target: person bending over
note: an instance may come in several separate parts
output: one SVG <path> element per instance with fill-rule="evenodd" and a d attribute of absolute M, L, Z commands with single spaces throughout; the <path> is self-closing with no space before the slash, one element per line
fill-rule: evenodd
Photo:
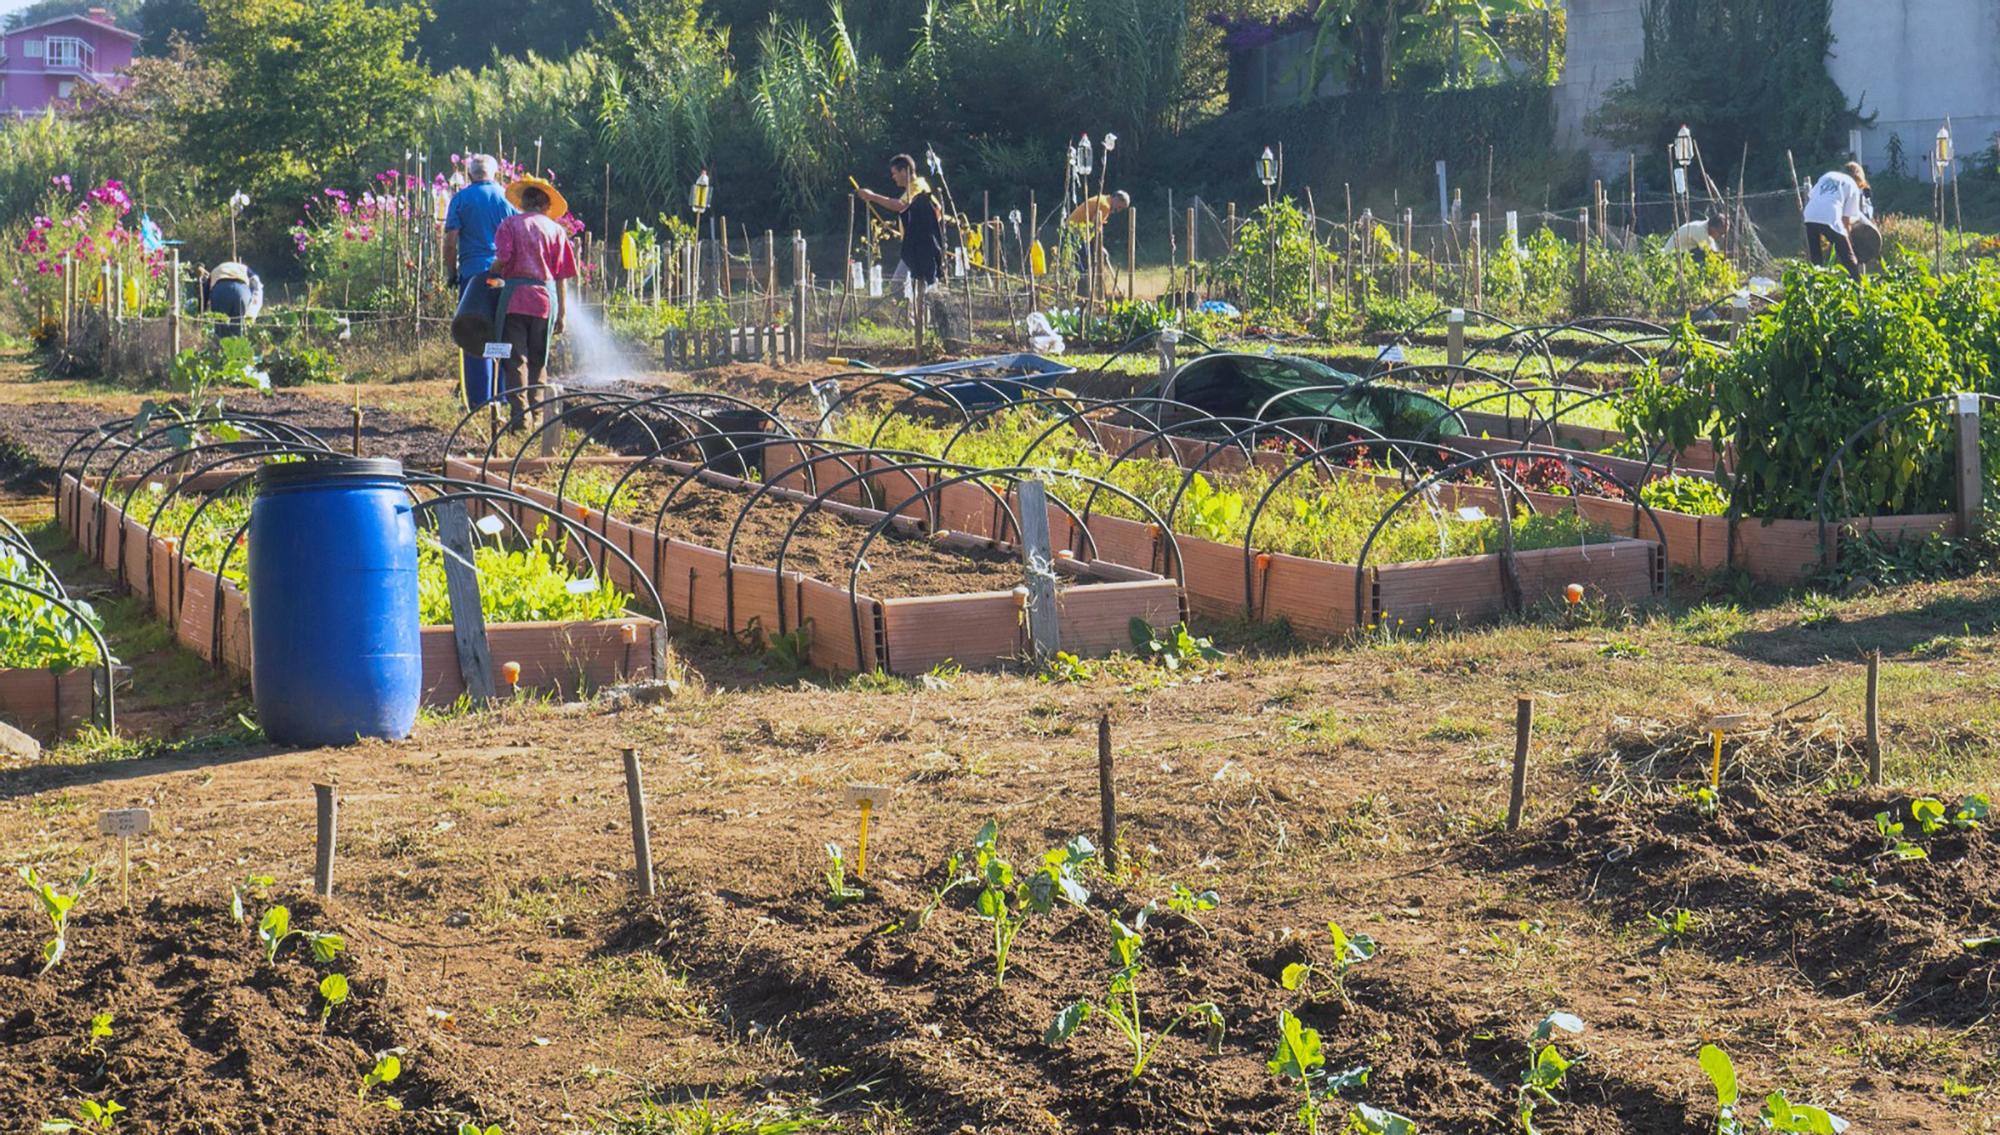
<path fill-rule="evenodd" d="M 1860 280 L 1861 270 L 1850 237 L 1850 231 L 1854 224 L 1864 218 L 1862 185 L 1866 182 L 1865 172 L 1858 162 L 1849 162 L 1841 170 L 1825 172 L 1813 187 L 1804 211 L 1808 261 L 1815 266 L 1825 263 L 1825 246 L 1830 245 L 1838 262 L 1856 280 Z"/>

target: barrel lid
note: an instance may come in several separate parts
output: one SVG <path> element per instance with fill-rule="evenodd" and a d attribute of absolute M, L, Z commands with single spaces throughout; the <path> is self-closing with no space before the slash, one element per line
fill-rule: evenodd
<path fill-rule="evenodd" d="M 293 487 L 303 484 L 350 479 L 401 479 L 405 474 L 400 460 L 389 458 L 365 458 L 337 455 L 329 455 L 293 461 L 266 463 L 258 468 L 257 481 L 259 489 Z"/>

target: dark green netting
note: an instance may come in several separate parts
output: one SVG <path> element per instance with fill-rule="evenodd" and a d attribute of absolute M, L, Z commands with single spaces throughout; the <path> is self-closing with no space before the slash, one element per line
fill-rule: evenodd
<path fill-rule="evenodd" d="M 1304 357 L 1217 352 L 1191 359 L 1181 366 L 1165 385 L 1164 397 L 1191 405 L 1218 417 L 1250 418 L 1261 414 L 1265 420 L 1304 417 L 1324 417 L 1358 425 L 1386 437 L 1463 436 L 1463 424 L 1443 401 L 1409 389 L 1366 383 L 1359 377 Z M 1156 382 L 1147 394 L 1162 394 L 1161 384 Z M 1168 422 L 1186 414 L 1167 414 Z"/>

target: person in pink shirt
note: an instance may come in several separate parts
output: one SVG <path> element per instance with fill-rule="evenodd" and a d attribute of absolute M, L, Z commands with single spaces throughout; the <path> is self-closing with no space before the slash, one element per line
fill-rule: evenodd
<path fill-rule="evenodd" d="M 496 257 L 489 273 L 488 286 L 503 288 L 502 337 L 512 349 L 501 365 L 503 387 L 510 405 L 509 431 L 524 429 L 531 398 L 526 387 L 541 384 L 546 368 L 550 338 L 564 332 L 567 303 L 566 281 L 578 276 L 574 250 L 559 219 L 568 212 L 565 198 L 549 181 L 535 177 L 523 177 L 507 185 L 506 197 L 521 212 L 504 220 L 495 236 Z"/>

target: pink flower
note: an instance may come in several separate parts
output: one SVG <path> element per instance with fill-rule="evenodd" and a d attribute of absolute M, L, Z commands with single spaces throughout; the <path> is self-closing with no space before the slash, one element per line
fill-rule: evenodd
<path fill-rule="evenodd" d="M 65 192 L 72 192 L 72 180 L 69 174 L 59 174 L 51 177 L 50 181 L 52 186 L 59 188 Z"/>

